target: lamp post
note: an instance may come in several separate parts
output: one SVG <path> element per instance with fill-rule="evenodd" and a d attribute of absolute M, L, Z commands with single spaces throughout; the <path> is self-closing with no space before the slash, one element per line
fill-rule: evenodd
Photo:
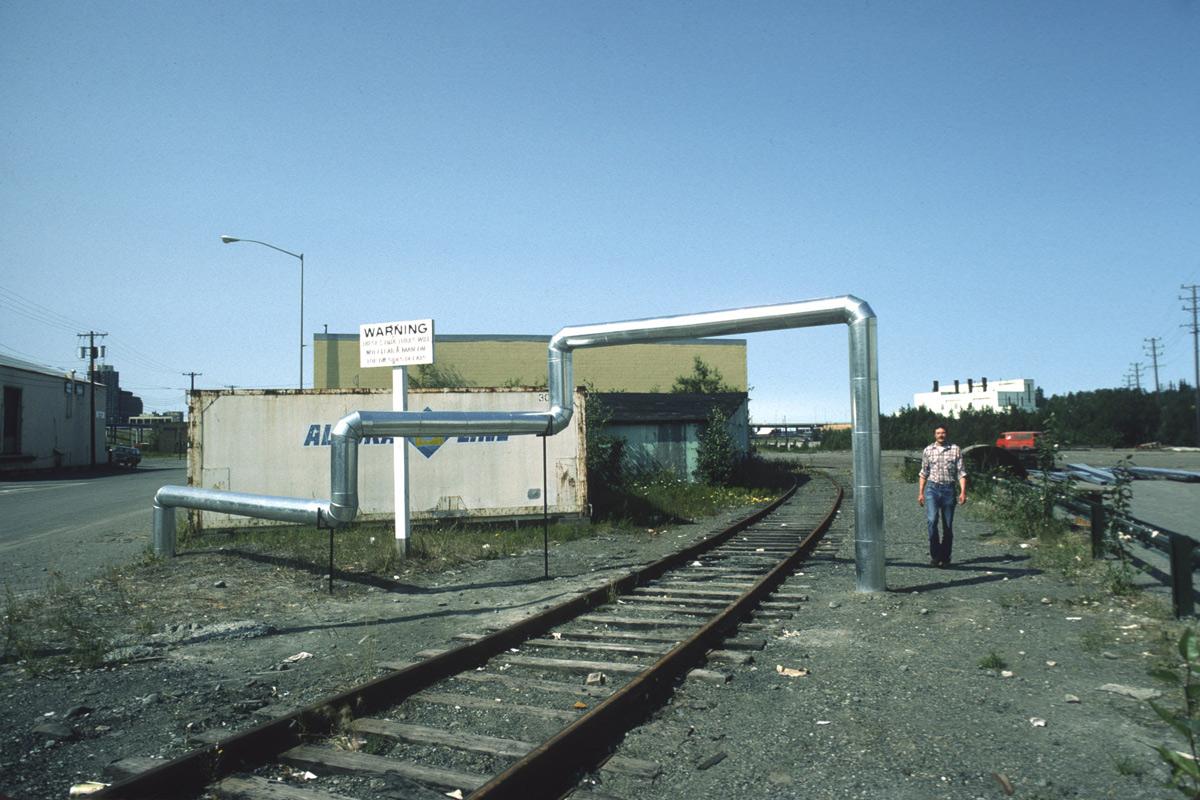
<path fill-rule="evenodd" d="M 299 369 L 299 388 L 303 390 L 304 332 L 304 255 L 300 253 L 295 253 L 262 241 L 246 239 L 225 235 L 221 235 L 220 240 L 226 244 L 240 242 L 256 243 L 296 258 L 300 261 L 300 346 Z"/>

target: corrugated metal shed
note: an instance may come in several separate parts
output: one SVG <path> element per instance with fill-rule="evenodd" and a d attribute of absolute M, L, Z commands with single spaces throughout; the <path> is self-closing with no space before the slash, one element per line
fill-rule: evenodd
<path fill-rule="evenodd" d="M 743 454 L 749 451 L 748 396 L 745 392 L 705 394 L 679 393 L 595 393 L 591 395 L 603 406 L 605 418 L 605 432 L 625 440 L 624 458 L 626 467 L 641 471 L 667 470 L 686 481 L 693 478 L 699 462 L 699 442 L 713 409 L 719 409 L 728 420 L 727 425 L 736 445 Z"/>

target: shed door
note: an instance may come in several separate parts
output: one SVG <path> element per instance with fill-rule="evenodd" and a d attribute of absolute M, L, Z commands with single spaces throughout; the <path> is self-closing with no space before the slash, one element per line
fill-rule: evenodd
<path fill-rule="evenodd" d="M 686 427 L 684 423 L 662 423 L 657 425 L 657 438 L 656 459 L 661 465 L 670 469 L 685 481 L 689 478 L 688 469 Z"/>

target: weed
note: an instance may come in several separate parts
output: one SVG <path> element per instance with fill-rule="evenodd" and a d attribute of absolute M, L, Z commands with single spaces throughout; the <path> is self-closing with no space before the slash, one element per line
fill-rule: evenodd
<path fill-rule="evenodd" d="M 990 651 L 988 655 L 980 659 L 978 663 L 979 668 L 985 670 L 1000 670 L 1007 669 L 1008 663 L 994 651 Z"/>
<path fill-rule="evenodd" d="M 1169 785 L 1190 798 L 1200 797 L 1200 763 L 1197 759 L 1200 730 L 1200 644 L 1197 640 L 1195 631 L 1189 628 L 1184 631 L 1178 642 L 1178 651 L 1183 660 L 1182 668 L 1182 679 L 1175 669 L 1156 670 L 1156 676 L 1180 687 L 1184 706 L 1178 711 L 1171 711 L 1151 701 L 1150 704 L 1159 717 L 1184 738 L 1187 748 L 1185 753 L 1161 745 L 1155 748 L 1160 758 L 1171 770 Z"/>
<path fill-rule="evenodd" d="M 1106 564 L 1106 570 L 1104 578 L 1104 584 L 1113 595 L 1126 597 L 1138 594 L 1140 589 L 1135 582 L 1135 571 L 1130 562 L 1123 558 L 1119 561 Z"/>
<path fill-rule="evenodd" d="M 1080 647 L 1084 652 L 1095 655 L 1103 651 L 1103 649 L 1111 643 L 1111 635 L 1098 627 L 1092 627 L 1082 633 L 1080 639 Z"/>
<path fill-rule="evenodd" d="M 1134 777 L 1141 778 L 1146 774 L 1147 770 L 1144 765 L 1129 757 L 1125 756 L 1114 756 L 1112 759 L 1114 769 L 1120 775 L 1128 777 Z"/>
<path fill-rule="evenodd" d="M 36 651 L 33 637 L 36 627 L 33 623 L 31 609 L 27 603 L 20 601 L 10 587 L 6 583 L 4 598 L 3 615 L 1 620 L 3 637 L 3 648 L 0 652 L 0 661 L 23 661 L 30 664 Z"/>
<path fill-rule="evenodd" d="M 1061 574 L 1064 578 L 1073 579 L 1093 569 L 1090 547 L 1090 541 L 1087 536 L 1065 529 L 1056 531 L 1044 530 L 1039 538 L 1038 546 L 1032 557 L 1032 565 L 1036 568 Z"/>

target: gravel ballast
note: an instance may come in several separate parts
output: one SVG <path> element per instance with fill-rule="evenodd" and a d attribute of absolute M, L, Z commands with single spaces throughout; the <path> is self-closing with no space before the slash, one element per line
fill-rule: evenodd
<path fill-rule="evenodd" d="M 598 792 L 629 798 L 997 798 L 1162 798 L 1166 773 L 1150 745 L 1182 746 L 1143 699 L 1161 691 L 1160 702 L 1174 706 L 1178 699 L 1146 671 L 1171 662 L 1178 626 L 1164 618 L 1165 594 L 1153 589 L 1132 600 L 1109 597 L 1097 583 L 1033 569 L 1030 549 L 996 537 L 978 516 L 959 510 L 953 567 L 929 568 L 922 510 L 890 459 L 884 475 L 888 592 L 863 595 L 855 591 L 852 503 L 848 497 L 825 550 L 785 584 L 810 596 L 791 619 L 769 621 L 753 665 L 715 666 L 734 675 L 725 685 L 687 680 L 671 703 L 622 743 L 619 755 L 658 762 L 664 772 L 653 781 L 600 771 Z M 115 643 L 107 666 L 34 675 L 18 664 L 0 665 L 0 792 L 19 798 L 65 798 L 71 785 L 88 780 L 110 781 L 120 769 L 175 755 L 375 675 L 381 662 L 410 660 L 422 649 L 451 646 L 451 636 L 513 621 L 720 528 L 734 513 L 716 519 L 635 535 L 602 535 L 553 548 L 550 580 L 543 580 L 541 551 L 421 577 L 403 575 L 390 590 L 339 579 L 330 598 L 321 575 L 221 551 L 197 552 L 132 571 L 128 594 L 155 600 L 140 612 L 153 623 Z M 816 459 L 849 488 L 848 455 Z"/>

